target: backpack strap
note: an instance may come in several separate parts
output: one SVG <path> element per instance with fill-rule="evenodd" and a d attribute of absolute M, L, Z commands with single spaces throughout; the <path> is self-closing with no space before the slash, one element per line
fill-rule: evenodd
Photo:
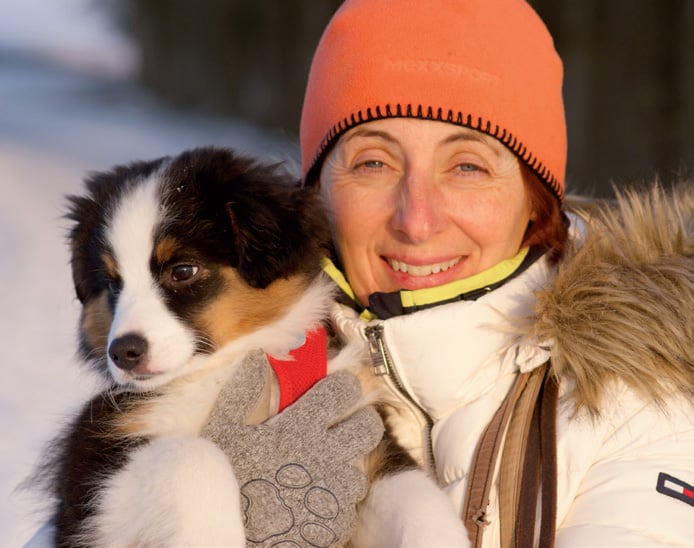
<path fill-rule="evenodd" d="M 482 545 L 483 530 L 489 523 L 486 517 L 487 508 L 490 502 L 489 495 L 498 454 L 502 444 L 504 435 L 512 414 L 516 402 L 528 381 L 531 373 L 521 373 L 515 379 L 509 392 L 480 438 L 478 445 L 474 454 L 468 479 L 463 514 L 463 520 L 473 547 L 477 548 Z"/>
<path fill-rule="evenodd" d="M 511 548 L 533 546 L 535 534 L 535 515 L 539 491 L 542 484 L 541 547 L 552 547 L 554 542 L 556 514 L 556 427 L 557 383 L 549 373 L 549 362 L 530 372 L 519 374 L 505 399 L 480 438 L 473 460 L 468 482 L 463 517 L 472 545 L 480 548 L 484 529 L 487 524 L 486 511 L 499 453 L 503 445 L 499 476 L 499 505 L 502 548 Z"/>
<path fill-rule="evenodd" d="M 540 546 L 547 547 L 554 547 L 557 523 L 557 418 L 559 385 L 556 377 L 550 373 L 548 368 L 548 372 L 545 378 L 541 399 L 539 428 L 541 441 L 541 458 L 542 466 L 541 470 L 542 494 Z"/>
<path fill-rule="evenodd" d="M 536 405 L 544 376 L 544 370 L 536 371 L 517 402 L 506 435 L 499 474 L 499 502 L 501 538 L 501 548 L 514 548 L 517 523 L 523 522 L 528 516 L 518 516 L 519 504 L 522 492 L 526 493 L 533 488 L 537 471 L 533 468 L 536 463 L 538 437 Z M 532 513 L 533 524 L 535 508 L 525 510 Z"/>

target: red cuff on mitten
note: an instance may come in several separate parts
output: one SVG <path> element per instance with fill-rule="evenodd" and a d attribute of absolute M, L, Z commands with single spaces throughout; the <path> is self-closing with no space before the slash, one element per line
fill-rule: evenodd
<path fill-rule="evenodd" d="M 327 375 L 327 335 L 325 330 L 321 325 L 307 333 L 303 344 L 289 352 L 290 360 L 279 360 L 267 354 L 268 360 L 278 378 L 280 389 L 279 412 L 295 401 L 318 381 Z"/>

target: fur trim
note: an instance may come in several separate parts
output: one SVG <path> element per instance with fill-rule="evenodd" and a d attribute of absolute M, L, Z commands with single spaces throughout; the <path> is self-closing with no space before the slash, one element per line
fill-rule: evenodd
<path fill-rule="evenodd" d="M 687 182 L 666 192 L 657 182 L 650 190 L 640 191 L 634 189 L 618 192 L 616 202 L 595 208 L 585 208 L 576 212 L 586 223 L 585 236 L 567 250 L 567 255 L 559 265 L 553 287 L 538 294 L 536 312 L 528 326 L 530 336 L 536 340 L 552 340 L 552 370 L 557 377 L 570 380 L 577 411 L 585 407 L 594 415 L 599 415 L 606 387 L 619 379 L 647 400 L 661 404 L 673 392 L 694 398 L 694 315 L 694 184 Z"/>

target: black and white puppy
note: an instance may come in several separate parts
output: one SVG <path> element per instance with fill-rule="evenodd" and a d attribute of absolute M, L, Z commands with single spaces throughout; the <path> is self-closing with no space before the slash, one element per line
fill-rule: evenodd
<path fill-rule="evenodd" d="M 315 193 L 297 189 L 291 177 L 226 150 L 208 148 L 186 152 L 177 157 L 135 163 L 92 175 L 86 182 L 86 195 L 71 197 L 69 219 L 74 223 L 69 237 L 74 285 L 82 307 L 79 333 L 81 356 L 114 382 L 113 388 L 91 400 L 57 447 L 52 475 L 57 504 L 54 520 L 57 546 L 143 545 L 163 539 L 174 544 L 243 541 L 229 516 L 238 514 L 238 488 L 228 463 L 206 447 L 209 442 L 180 437 L 197 435 L 206 421 L 224 376 L 248 351 L 259 348 L 282 355 L 304 331 L 324 318 L 331 298 L 331 287 L 317 276 L 329 239 L 327 219 Z M 205 482 L 204 475 L 218 486 L 219 501 L 209 499 L 202 508 L 194 496 Z M 187 474 L 175 469 L 188 453 L 196 467 Z M 224 347 L 225 360 L 211 360 L 208 356 Z M 226 515 L 216 523 L 211 507 Z"/>
<path fill-rule="evenodd" d="M 85 195 L 71 197 L 68 218 L 73 222 L 69 238 L 74 285 L 82 307 L 79 330 L 81 356 L 109 380 L 110 388 L 90 401 L 50 452 L 47 476 L 56 503 L 53 518 L 56 546 L 134 546 L 245 545 L 238 484 L 225 454 L 199 435 L 207 421 L 219 390 L 248 352 L 260 348 L 272 355 L 283 356 L 306 331 L 327 319 L 334 297 L 332 284 L 320 272 L 320 259 L 329 251 L 329 223 L 316 191 L 298 188 L 290 176 L 224 149 L 201 148 L 149 162 L 138 162 L 88 177 Z M 428 505 L 428 516 L 436 505 L 421 494 L 421 477 L 377 491 L 377 508 L 396 508 L 392 500 L 405 499 L 405 492 Z M 363 543 L 377 545 L 385 526 L 380 519 L 394 511 L 373 512 L 374 518 L 364 525 Z M 330 363 L 328 371 L 359 366 L 354 349 L 341 352 Z M 393 454 L 391 446 L 372 455 L 365 467 L 380 470 Z M 369 477 L 383 477 L 370 469 Z M 401 455 L 397 462 L 412 462 Z"/>

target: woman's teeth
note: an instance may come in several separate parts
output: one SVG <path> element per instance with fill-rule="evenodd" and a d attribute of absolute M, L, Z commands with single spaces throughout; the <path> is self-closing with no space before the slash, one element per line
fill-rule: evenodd
<path fill-rule="evenodd" d="M 419 276 L 425 276 L 433 274 L 437 274 L 445 271 L 452 267 L 460 261 L 460 257 L 458 257 L 449 261 L 440 263 L 436 263 L 429 265 L 412 265 L 402 262 L 394 260 L 389 260 L 389 263 L 393 270 L 400 272 L 407 273 L 412 276 L 418 277 Z"/>

